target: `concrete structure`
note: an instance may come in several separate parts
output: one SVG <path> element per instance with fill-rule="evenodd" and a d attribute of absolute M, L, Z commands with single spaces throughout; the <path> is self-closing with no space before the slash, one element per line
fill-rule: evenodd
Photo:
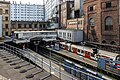
<path fill-rule="evenodd" d="M 43 30 L 47 29 L 48 25 L 48 22 L 43 22 L 39 21 L 41 22 L 37 21 L 11 21 L 11 27 L 12 31 L 11 29 L 12 33 L 15 31 L 26 31 L 37 30 L 35 31 Z"/>
<path fill-rule="evenodd" d="M 109 0 L 85 0 L 84 4 L 85 22 L 85 33 L 86 41 L 93 42 L 108 44 L 116 45 L 120 45 L 120 30 L 119 26 L 120 22 L 120 15 L 119 17 L 120 11 L 120 0 L 111 0 L 113 1 Z"/>
<path fill-rule="evenodd" d="M 84 15 L 84 11 L 83 6 L 84 0 L 74 0 L 74 9 L 75 13 L 74 11 L 75 17 L 75 18 L 82 17 Z"/>
<path fill-rule="evenodd" d="M 30 4 L 22 4 L 21 1 L 18 5 L 16 2 L 13 2 L 11 5 L 10 10 L 11 8 L 11 20 L 13 21 L 17 20 L 18 21 L 44 21 L 44 6 L 42 5 L 37 5 L 28 3 Z"/>
<path fill-rule="evenodd" d="M 58 37 L 58 38 L 72 42 L 79 42 L 83 41 L 83 31 L 79 30 L 59 30 L 57 31 Z"/>
<path fill-rule="evenodd" d="M 84 18 L 79 18 L 75 19 L 68 19 L 67 22 L 67 29 L 74 29 L 83 30 L 84 26 Z"/>
<path fill-rule="evenodd" d="M 0 36 L 1 34 L 0 38 L 1 37 L 12 35 L 9 33 L 11 32 L 10 28 L 11 30 L 10 21 L 10 2 L 4 1 L 0 1 L 0 13 L 1 19 L 0 20 L 2 21 L 0 21 L 2 24 L 1 29 L 0 27 L 1 31 L 0 29 Z"/>
<path fill-rule="evenodd" d="M 19 43 L 23 43 L 30 42 L 31 39 L 35 38 L 39 38 L 39 40 L 49 41 L 53 41 L 56 40 L 57 36 L 57 32 L 55 31 L 14 31 L 14 41 L 12 42 Z"/>
<path fill-rule="evenodd" d="M 47 0 L 45 4 L 45 21 L 48 21 L 51 17 L 55 16 L 53 15 L 55 7 L 59 4 L 59 0 Z"/>
<path fill-rule="evenodd" d="M 60 15 L 61 13 L 59 20 L 60 18 L 61 28 L 66 28 L 67 26 L 67 19 L 70 19 L 71 18 L 70 14 L 71 15 L 70 13 L 72 12 L 73 2 L 74 1 L 66 1 L 62 3 L 61 4 L 61 8 L 60 13 L 61 11 Z"/>

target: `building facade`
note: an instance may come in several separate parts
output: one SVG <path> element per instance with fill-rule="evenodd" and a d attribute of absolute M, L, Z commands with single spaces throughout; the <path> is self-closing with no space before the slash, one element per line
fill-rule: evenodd
<path fill-rule="evenodd" d="M 119 17 L 120 11 L 120 0 L 85 0 L 84 5 L 84 9 L 85 17 L 84 15 L 85 21 L 85 36 L 86 41 L 93 42 L 108 44 L 116 45 L 120 45 L 120 30 L 119 26 L 120 22 L 120 15 Z"/>
<path fill-rule="evenodd" d="M 68 29 L 64 30 L 60 29 L 61 30 L 57 30 L 58 38 L 62 39 L 62 40 L 70 42 L 68 41 L 73 42 L 74 42 L 74 43 L 83 41 L 83 31 L 81 30 L 70 30 Z"/>
<path fill-rule="evenodd" d="M 67 20 L 67 29 L 74 29 L 79 30 L 83 30 L 84 26 L 84 18 L 79 18 L 77 19 L 71 19 Z"/>
<path fill-rule="evenodd" d="M 55 7 L 59 4 L 59 0 L 47 0 L 45 4 L 45 21 L 46 21 L 50 20 L 48 19 L 54 16 L 53 14 L 54 12 Z"/>
<path fill-rule="evenodd" d="M 0 32 L 0 36 L 1 35 L 0 37 L 2 37 L 11 35 L 11 31 L 10 20 L 10 2 L 4 1 L 0 1 L 0 13 L 1 19 L 0 20 L 2 21 L 0 21 L 2 24 L 0 30 L 1 28 Z"/>
<path fill-rule="evenodd" d="M 83 6 L 84 0 L 74 0 L 74 12 L 75 18 L 79 18 L 77 17 L 81 18 L 84 14 L 84 10 Z"/>
<path fill-rule="evenodd" d="M 69 13 L 72 13 L 72 8 L 74 5 L 73 6 L 74 2 L 75 1 L 66 1 L 62 3 L 61 4 L 61 8 L 60 13 L 61 11 L 60 15 L 61 13 L 60 18 L 61 28 L 63 28 L 63 29 L 67 27 L 67 19 L 70 19 L 71 18 L 71 14 Z"/>
<path fill-rule="evenodd" d="M 11 20 L 13 21 L 17 20 L 18 21 L 44 21 L 44 5 L 39 5 L 33 4 L 27 3 L 29 4 L 22 4 L 21 1 L 18 5 L 16 2 L 13 2 L 11 5 L 10 9 L 11 11 Z"/>
<path fill-rule="evenodd" d="M 35 31 L 46 30 L 48 25 L 48 22 L 43 22 L 39 21 L 41 22 L 35 21 L 11 21 L 11 27 L 12 31 L 11 29 L 12 33 L 15 31 Z"/>

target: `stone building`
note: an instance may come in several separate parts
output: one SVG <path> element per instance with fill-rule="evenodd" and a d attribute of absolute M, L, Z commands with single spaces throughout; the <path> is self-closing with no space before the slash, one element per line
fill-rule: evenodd
<path fill-rule="evenodd" d="M 2 18 L 1 19 L 2 24 L 0 32 L 2 36 L 1 37 L 7 36 L 11 35 L 11 31 L 10 20 L 10 2 L 4 1 L 0 1 L 0 14 Z"/>
<path fill-rule="evenodd" d="M 91 42 L 95 43 L 94 42 L 100 43 L 116 45 L 120 45 L 120 31 L 119 26 L 120 22 L 120 18 L 119 13 L 120 15 L 120 9 L 119 4 L 120 6 L 120 1 L 118 0 L 85 0 L 84 3 L 84 11 L 85 27 L 85 39 L 86 41 L 91 43 Z"/>
<path fill-rule="evenodd" d="M 11 21 L 11 26 L 12 30 L 11 28 L 12 33 L 15 31 L 35 31 L 46 30 L 48 26 L 49 22 L 45 22 L 33 21 Z"/>

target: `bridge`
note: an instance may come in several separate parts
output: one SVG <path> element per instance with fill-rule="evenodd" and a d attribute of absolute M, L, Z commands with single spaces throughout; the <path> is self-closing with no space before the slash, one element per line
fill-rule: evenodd
<path fill-rule="evenodd" d="M 13 38 L 13 42 L 18 44 L 19 43 L 26 43 L 31 41 L 29 40 L 36 38 L 38 40 L 51 41 L 52 41 L 56 40 L 57 36 L 57 32 L 55 31 L 14 31 Z"/>

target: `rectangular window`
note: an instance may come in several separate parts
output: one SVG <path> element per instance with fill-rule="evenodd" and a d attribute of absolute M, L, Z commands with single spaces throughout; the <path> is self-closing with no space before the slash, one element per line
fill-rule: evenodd
<path fill-rule="evenodd" d="M 34 24 L 34 28 L 37 28 L 37 24 Z"/>
<path fill-rule="evenodd" d="M 21 28 L 21 24 L 18 24 L 18 28 Z"/>
<path fill-rule="evenodd" d="M 63 38 L 66 38 L 66 34 L 67 33 L 63 32 Z"/>
<path fill-rule="evenodd" d="M 111 8 L 112 6 L 111 2 L 106 2 L 106 8 Z"/>
<path fill-rule="evenodd" d="M 32 24 L 29 24 L 29 28 L 32 28 Z"/>
<path fill-rule="evenodd" d="M 5 24 L 5 28 L 8 28 L 8 24 Z"/>
<path fill-rule="evenodd" d="M 24 24 L 24 28 L 26 28 L 26 24 Z"/>
<path fill-rule="evenodd" d="M 93 6 L 90 6 L 89 11 L 93 11 Z"/>
<path fill-rule="evenodd" d="M 59 37 L 62 37 L 62 32 L 59 32 Z"/>
<path fill-rule="evenodd" d="M 5 17 L 5 21 L 8 21 L 8 17 Z"/>
<path fill-rule="evenodd" d="M 5 10 L 5 14 L 8 14 L 8 10 Z"/>
<path fill-rule="evenodd" d="M 8 36 L 8 32 L 5 32 L 5 35 Z"/>

